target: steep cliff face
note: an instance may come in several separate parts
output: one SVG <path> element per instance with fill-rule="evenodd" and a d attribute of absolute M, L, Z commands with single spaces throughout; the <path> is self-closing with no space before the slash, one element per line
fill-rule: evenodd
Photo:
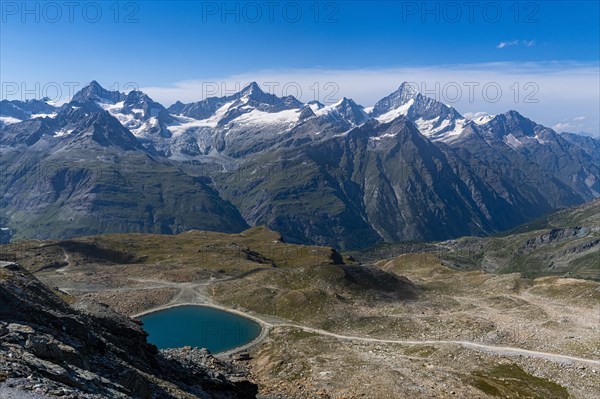
<path fill-rule="evenodd" d="M 29 390 L 33 397 L 114 398 L 255 398 L 257 387 L 243 378 L 232 377 L 226 372 L 235 368 L 219 367 L 220 362 L 203 359 L 202 364 L 190 364 L 187 360 L 160 353 L 155 346 L 147 343 L 145 330 L 130 319 L 94 302 L 79 302 L 69 305 L 70 297 L 51 290 L 17 264 L 8 262 L 0 262 L 0 397 L 24 397 Z"/>

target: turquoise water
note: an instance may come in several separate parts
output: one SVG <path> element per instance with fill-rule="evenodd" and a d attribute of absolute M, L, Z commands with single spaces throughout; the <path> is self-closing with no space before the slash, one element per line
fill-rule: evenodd
<path fill-rule="evenodd" d="M 163 310 L 140 317 L 144 328 L 149 334 L 148 341 L 154 344 L 160 349 L 173 348 L 187 346 L 206 348 L 215 353 L 225 351 L 249 343 L 261 333 L 261 326 L 253 320 L 228 312 L 213 308 L 200 306 L 180 306 Z"/>

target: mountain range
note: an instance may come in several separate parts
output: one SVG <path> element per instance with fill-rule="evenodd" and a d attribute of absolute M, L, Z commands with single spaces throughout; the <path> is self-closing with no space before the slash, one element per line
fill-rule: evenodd
<path fill-rule="evenodd" d="M 60 107 L 43 100 L 0 101 L 0 227 L 9 228 L 13 238 L 57 239 L 81 235 L 123 232 L 179 233 L 190 228 L 235 233 L 252 226 L 265 225 L 280 232 L 287 242 L 328 245 L 341 249 L 368 247 L 377 243 L 417 240 L 442 240 L 468 235 L 484 236 L 503 231 L 558 209 L 600 198 L 600 140 L 570 133 L 558 133 L 511 110 L 504 114 L 468 119 L 453 108 L 422 94 L 406 83 L 368 109 L 345 97 L 335 104 L 303 103 L 292 96 L 280 97 L 265 92 L 254 82 L 235 94 L 165 107 L 138 90 L 127 93 L 106 90 L 93 81 Z"/>

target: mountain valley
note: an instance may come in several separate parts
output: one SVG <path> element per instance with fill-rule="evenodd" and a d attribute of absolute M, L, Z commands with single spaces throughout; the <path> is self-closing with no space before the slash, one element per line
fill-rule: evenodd
<path fill-rule="evenodd" d="M 235 235 L 195 230 L 174 235 L 132 234 L 102 235 L 55 241 L 22 241 L 0 247 L 3 257 L 15 260 L 70 304 L 78 308 L 91 301 L 134 318 L 145 311 L 181 304 L 212 306 L 247 315 L 260 322 L 265 333 L 253 344 L 241 350 L 216 356 L 247 368 L 247 378 L 257 384 L 259 398 L 379 398 L 392 395 L 485 398 L 505 397 L 556 398 L 590 398 L 600 382 L 598 311 L 600 287 L 598 281 L 569 278 L 569 274 L 596 279 L 600 268 L 597 239 L 598 201 L 553 214 L 502 237 L 479 239 L 471 246 L 470 239 L 424 244 L 400 251 L 394 245 L 346 253 L 328 247 L 299 245 L 283 242 L 281 235 L 264 227 L 251 228 Z M 494 270 L 483 271 L 512 251 L 516 264 L 534 265 L 533 260 L 547 253 L 560 268 L 517 269 L 497 262 Z M 581 267 L 588 261 L 588 275 L 584 276 Z M 577 254 L 568 248 L 585 248 Z"/>
<path fill-rule="evenodd" d="M 347 97 L 330 106 L 315 102 L 304 104 L 291 96 L 281 98 L 263 91 L 253 82 L 236 94 L 185 104 L 178 102 L 166 108 L 138 90 L 127 93 L 106 90 L 94 81 L 78 92 L 71 101 L 59 107 L 40 100 L 1 102 L 0 158 L 1 183 L 0 221 L 14 239 L 56 239 L 102 233 L 139 232 L 174 234 L 193 229 L 236 233 L 250 226 L 266 225 L 280 233 L 287 242 L 333 246 L 341 250 L 364 248 L 383 242 L 450 239 L 469 235 L 484 236 L 505 231 L 559 209 L 593 200 L 600 195 L 598 139 L 553 131 L 511 111 L 504 114 L 469 120 L 452 108 L 420 93 L 406 82 L 368 111 Z"/>

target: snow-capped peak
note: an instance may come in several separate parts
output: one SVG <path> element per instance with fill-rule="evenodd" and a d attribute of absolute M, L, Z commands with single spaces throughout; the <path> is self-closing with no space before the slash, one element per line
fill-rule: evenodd
<path fill-rule="evenodd" d="M 118 91 L 112 91 L 104 89 L 98 82 L 94 80 L 87 85 L 79 91 L 73 96 L 72 101 L 82 103 L 92 101 L 103 103 L 114 104 L 121 101 L 125 98 L 125 94 Z"/>
<path fill-rule="evenodd" d="M 395 119 L 402 115 L 402 116 L 406 116 L 408 113 L 408 111 L 413 104 L 415 99 L 410 99 L 405 103 L 396 108 L 394 108 L 387 112 L 375 117 L 380 122 L 385 123 L 390 122 Z"/>
<path fill-rule="evenodd" d="M 478 125 L 482 125 L 487 123 L 493 119 L 494 119 L 496 115 L 489 114 L 485 112 L 478 112 L 474 113 L 466 113 L 465 115 L 466 119 L 473 121 L 474 123 Z"/>
<path fill-rule="evenodd" d="M 335 103 L 330 105 L 324 106 L 320 103 L 316 104 L 311 104 L 310 107 L 316 116 L 326 116 L 337 121 L 342 121 L 351 125 L 357 126 L 363 123 L 369 119 L 369 115 L 365 112 L 363 107 L 351 99 L 344 97 Z"/>
<path fill-rule="evenodd" d="M 260 87 L 256 82 L 251 82 L 242 89 L 240 93 L 242 96 L 256 94 L 264 94 L 264 93 Z"/>
<path fill-rule="evenodd" d="M 390 122 L 396 118 L 404 116 L 415 123 L 418 126 L 421 133 L 435 140 L 444 140 L 446 132 L 454 136 L 458 135 L 465 122 L 457 123 L 464 120 L 464 119 L 455 109 L 436 100 L 420 93 L 414 84 L 405 81 L 396 91 L 385 97 L 376 103 L 370 115 L 380 122 Z"/>
<path fill-rule="evenodd" d="M 325 107 L 325 105 L 320 102 L 316 100 L 315 100 L 308 102 L 306 105 L 310 107 L 311 108 L 313 112 L 315 112 Z"/>
<path fill-rule="evenodd" d="M 396 92 L 407 99 L 413 98 L 420 93 L 417 86 L 413 83 L 408 82 L 404 81 L 399 87 Z"/>

